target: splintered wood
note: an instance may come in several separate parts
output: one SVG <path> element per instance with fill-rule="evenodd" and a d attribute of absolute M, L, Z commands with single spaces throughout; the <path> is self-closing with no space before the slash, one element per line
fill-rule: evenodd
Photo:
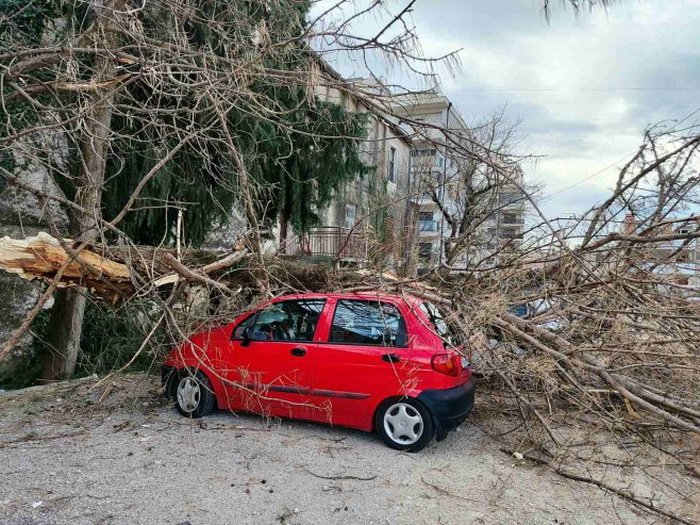
<path fill-rule="evenodd" d="M 132 296 L 138 291 L 134 283 L 146 280 L 156 288 L 184 281 L 217 288 L 226 293 L 234 293 L 231 289 L 207 276 L 227 269 L 241 262 L 249 253 L 245 248 L 241 248 L 217 260 L 213 260 L 211 253 L 193 251 L 186 256 L 197 261 L 178 260 L 166 249 L 143 247 L 83 246 L 78 242 L 68 239 L 59 240 L 41 231 L 37 236 L 24 239 L 14 239 L 7 237 L 0 239 L 0 269 L 17 275 L 26 280 L 42 280 L 50 282 L 56 279 L 58 288 L 80 286 L 90 289 L 93 294 L 112 303 Z M 187 268 L 187 262 L 197 266 L 197 271 Z"/>
<path fill-rule="evenodd" d="M 102 297 L 114 300 L 121 294 L 133 291 L 130 270 L 126 265 L 106 258 L 89 248 L 80 249 L 79 243 L 67 239 L 62 242 L 42 232 L 36 236 L 18 240 L 7 237 L 0 239 L 0 268 L 27 280 L 41 279 L 50 280 L 59 277 L 59 287 L 83 286 L 89 288 Z"/>

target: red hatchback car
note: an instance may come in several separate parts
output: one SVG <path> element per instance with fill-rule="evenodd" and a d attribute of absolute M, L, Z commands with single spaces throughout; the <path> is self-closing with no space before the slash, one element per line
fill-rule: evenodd
<path fill-rule="evenodd" d="M 401 450 L 418 451 L 436 437 L 440 440 L 465 420 L 473 408 L 475 387 L 468 360 L 457 351 L 450 331 L 436 306 L 419 298 L 371 293 L 348 294 L 305 294 L 280 297 L 238 317 L 232 324 L 197 334 L 171 351 L 163 366 L 163 379 L 167 394 L 175 399 L 177 409 L 183 416 L 199 418 L 215 409 L 244 410 L 268 415 L 330 423 L 378 433 L 390 447 Z"/>

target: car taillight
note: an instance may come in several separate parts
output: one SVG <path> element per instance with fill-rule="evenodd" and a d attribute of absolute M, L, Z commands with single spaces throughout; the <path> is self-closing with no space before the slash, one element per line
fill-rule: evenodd
<path fill-rule="evenodd" d="M 432 357 L 431 362 L 432 368 L 437 372 L 452 376 L 459 376 L 462 370 L 462 366 L 461 357 L 457 354 L 450 355 L 448 354 L 437 354 Z"/>

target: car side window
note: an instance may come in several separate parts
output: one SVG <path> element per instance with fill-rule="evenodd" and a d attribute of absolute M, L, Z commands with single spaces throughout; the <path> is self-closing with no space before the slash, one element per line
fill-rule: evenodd
<path fill-rule="evenodd" d="M 426 315 L 430 321 L 435 332 L 443 341 L 446 346 L 456 347 L 462 344 L 459 332 L 447 322 L 446 318 L 437 306 L 427 301 L 420 303 L 420 308 Z"/>
<path fill-rule="evenodd" d="M 408 340 L 405 320 L 395 305 L 376 301 L 352 300 L 340 300 L 337 304 L 329 338 L 329 342 L 345 344 L 389 346 L 406 347 Z"/>
<path fill-rule="evenodd" d="M 239 341 L 243 339 L 243 334 L 246 328 L 252 324 L 256 316 L 254 312 L 242 321 L 234 328 L 231 338 L 231 340 L 237 340 Z"/>
<path fill-rule="evenodd" d="M 233 339 L 238 340 L 242 339 L 244 330 L 250 326 L 250 340 L 255 341 L 279 341 L 312 342 L 325 300 L 318 300 L 293 300 L 279 302 L 269 306 L 244 321 L 234 330 Z"/>

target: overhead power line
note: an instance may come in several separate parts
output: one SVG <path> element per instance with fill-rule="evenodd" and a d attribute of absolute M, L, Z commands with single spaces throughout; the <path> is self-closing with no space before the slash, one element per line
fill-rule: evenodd
<path fill-rule="evenodd" d="M 568 186 L 548 195 L 544 197 L 544 200 L 549 199 L 555 196 L 567 191 L 604 173 L 615 166 L 632 156 L 636 152 L 631 152 L 620 159 L 616 161 L 605 167 L 593 174 L 583 178 Z"/>
<path fill-rule="evenodd" d="M 637 150 L 635 150 L 598 171 L 575 182 L 570 185 L 543 197 L 543 200 L 547 200 L 555 196 L 567 191 L 604 173 L 629 158 L 636 153 Z M 695 115 L 700 112 L 700 108 L 698 108 L 681 119 L 679 119 L 673 127 L 669 128 L 670 132 L 680 127 L 680 125 L 684 123 Z"/>
<path fill-rule="evenodd" d="M 626 91 L 700 91 L 700 86 L 696 87 L 665 87 L 659 86 L 657 87 L 619 87 L 593 88 L 571 87 L 549 88 L 457 88 L 452 91 L 484 92 L 603 92 Z"/>

